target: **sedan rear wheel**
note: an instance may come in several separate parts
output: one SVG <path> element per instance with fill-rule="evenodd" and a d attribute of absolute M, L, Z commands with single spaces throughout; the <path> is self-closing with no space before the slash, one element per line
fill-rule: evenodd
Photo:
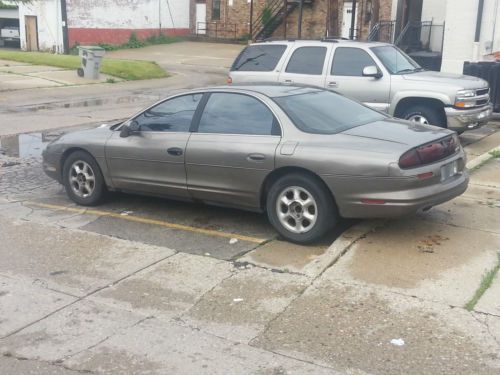
<path fill-rule="evenodd" d="M 269 219 L 271 223 L 280 234 L 287 239 L 293 242 L 305 244 L 317 241 L 329 230 L 336 224 L 338 217 L 334 201 L 330 193 L 324 185 L 318 178 L 304 174 L 292 174 L 283 177 L 276 181 L 271 187 L 267 196 L 267 210 Z"/>
<path fill-rule="evenodd" d="M 98 204 L 102 199 L 106 190 L 102 174 L 98 165 L 91 155 L 82 151 L 76 151 L 69 155 L 64 164 L 63 169 L 63 182 L 68 195 L 75 203 L 82 205 L 90 206 Z"/>

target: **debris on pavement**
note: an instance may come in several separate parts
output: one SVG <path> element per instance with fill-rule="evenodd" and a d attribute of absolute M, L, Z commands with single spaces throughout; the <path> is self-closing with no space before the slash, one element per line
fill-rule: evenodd
<path fill-rule="evenodd" d="M 393 339 L 389 342 L 393 345 L 398 346 L 404 346 L 405 344 L 404 340 L 400 338 L 398 339 Z"/>
<path fill-rule="evenodd" d="M 237 302 L 241 302 L 245 299 L 241 298 L 235 298 L 234 297 L 233 302 L 239 303 Z"/>
<path fill-rule="evenodd" d="M 133 211 L 124 211 L 119 214 L 123 216 L 127 216 L 134 213 L 133 212 Z"/>
<path fill-rule="evenodd" d="M 229 242 L 231 245 L 237 243 L 238 241 L 239 240 L 235 238 L 231 238 Z"/>

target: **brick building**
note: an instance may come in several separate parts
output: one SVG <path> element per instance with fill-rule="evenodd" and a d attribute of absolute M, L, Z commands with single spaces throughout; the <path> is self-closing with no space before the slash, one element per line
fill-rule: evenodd
<path fill-rule="evenodd" d="M 300 11 L 299 0 L 194 0 L 205 17 L 196 16 L 197 24 L 194 30 L 198 34 L 207 34 L 212 37 L 233 38 L 245 38 L 252 34 L 253 39 L 267 37 L 289 38 L 298 36 L 298 22 Z M 337 0 L 304 0 L 302 16 L 301 38 L 318 38 L 326 36 L 334 36 L 349 37 L 351 33 L 351 25 L 353 9 L 353 1 Z M 371 29 L 379 20 L 391 18 L 393 0 L 357 0 L 354 33 L 355 37 L 362 39 L 367 37 Z M 253 2 L 253 12 L 251 17 L 250 12 Z"/>
<path fill-rule="evenodd" d="M 101 43 L 120 44 L 129 40 L 131 34 L 134 33 L 141 39 L 161 32 L 168 35 L 182 35 L 191 33 L 190 16 L 190 2 L 186 0 L 33 0 L 25 3 L 19 3 L 19 9 L 17 14 L 21 40 L 21 48 L 27 50 L 48 50 L 56 52 L 64 52 L 76 44 L 96 44 Z"/>

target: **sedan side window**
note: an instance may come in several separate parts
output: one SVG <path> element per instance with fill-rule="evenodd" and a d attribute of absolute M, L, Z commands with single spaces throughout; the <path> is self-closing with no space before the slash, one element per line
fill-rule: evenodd
<path fill-rule="evenodd" d="M 307 74 L 314 75 L 320 75 L 323 73 L 323 69 L 327 48 L 323 47 L 300 47 L 294 51 L 292 55 L 286 68 L 287 73 Z"/>
<path fill-rule="evenodd" d="M 345 47 L 336 47 L 335 53 L 330 75 L 339 76 L 363 76 L 363 69 L 368 66 L 377 66 L 374 61 L 367 52 L 359 48 Z"/>
<path fill-rule="evenodd" d="M 147 110 L 135 118 L 134 120 L 138 122 L 141 131 L 166 132 L 188 132 L 195 112 L 203 94 L 192 94 L 178 97 L 165 101 Z"/>
<path fill-rule="evenodd" d="M 200 120 L 198 132 L 203 133 L 238 134 L 261 135 L 280 135 L 280 129 L 278 124 L 269 108 L 257 99 L 247 95 L 242 94 L 224 93 L 212 93 L 207 103 Z"/>

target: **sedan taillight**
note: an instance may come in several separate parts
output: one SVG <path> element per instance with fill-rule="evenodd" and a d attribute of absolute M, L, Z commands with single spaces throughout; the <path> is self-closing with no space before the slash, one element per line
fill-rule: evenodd
<path fill-rule="evenodd" d="M 457 134 L 452 135 L 441 140 L 429 143 L 410 150 L 405 153 L 400 157 L 399 162 L 400 168 L 405 169 L 412 168 L 432 163 L 443 159 L 457 152 L 460 148 L 460 144 Z"/>

